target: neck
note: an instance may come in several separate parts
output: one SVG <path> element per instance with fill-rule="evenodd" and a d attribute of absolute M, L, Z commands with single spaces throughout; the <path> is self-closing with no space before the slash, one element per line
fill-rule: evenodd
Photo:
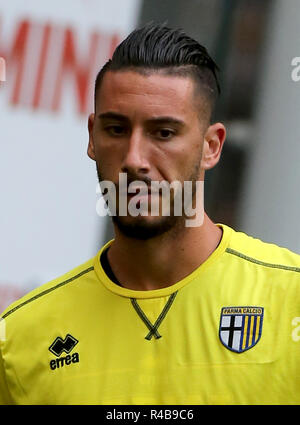
<path fill-rule="evenodd" d="M 108 259 L 113 272 L 120 283 L 126 288 L 136 290 L 149 290 L 158 289 L 172 285 L 187 276 L 203 263 L 210 256 L 220 243 L 222 236 L 222 230 L 212 222 L 205 213 L 203 225 L 199 227 L 195 227 L 185 228 L 181 231 L 176 233 L 176 240 L 172 234 L 166 234 L 147 240 L 139 240 L 128 237 L 122 234 L 115 228 L 116 235 L 115 239 L 108 252 Z"/>

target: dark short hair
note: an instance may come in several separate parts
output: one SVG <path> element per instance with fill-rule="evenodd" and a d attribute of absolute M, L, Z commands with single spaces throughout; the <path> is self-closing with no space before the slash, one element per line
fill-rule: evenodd
<path fill-rule="evenodd" d="M 157 71 L 161 71 L 167 75 L 175 75 L 193 78 L 201 92 L 205 94 L 211 106 L 211 114 L 214 108 L 216 100 L 220 92 L 220 87 L 217 76 L 218 67 L 208 53 L 205 47 L 199 44 L 197 41 L 186 35 L 184 31 L 180 29 L 171 29 L 164 25 L 150 23 L 141 28 L 137 29 L 130 33 L 126 39 L 119 44 L 115 50 L 111 59 L 109 59 L 99 72 L 96 78 L 95 85 L 95 110 L 96 108 L 96 97 L 104 75 L 108 71 L 132 70 L 143 73 Z"/>

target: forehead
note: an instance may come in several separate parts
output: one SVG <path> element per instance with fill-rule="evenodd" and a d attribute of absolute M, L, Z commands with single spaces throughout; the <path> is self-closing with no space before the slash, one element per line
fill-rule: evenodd
<path fill-rule="evenodd" d="M 175 113 L 183 115 L 199 113 L 199 105 L 196 105 L 195 98 L 195 83 L 191 77 L 167 75 L 158 72 L 144 73 L 130 70 L 122 71 L 108 71 L 105 73 L 97 94 L 97 111 L 103 111 L 109 109 L 120 110 L 133 108 L 140 112 L 144 111 L 154 115 Z"/>

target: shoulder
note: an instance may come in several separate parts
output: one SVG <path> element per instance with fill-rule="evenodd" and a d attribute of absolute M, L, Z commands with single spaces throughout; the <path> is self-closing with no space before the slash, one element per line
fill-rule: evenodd
<path fill-rule="evenodd" d="M 300 276 L 300 255 L 284 247 L 282 247 L 272 243 L 265 242 L 260 239 L 250 236 L 244 232 L 230 230 L 233 232 L 229 243 L 226 249 L 226 253 L 235 257 L 238 261 L 245 262 L 261 267 L 291 273 Z"/>
<path fill-rule="evenodd" d="M 25 295 L 21 298 L 14 302 L 4 310 L 0 317 L 4 319 L 17 316 L 22 320 L 22 316 L 21 312 L 34 314 L 34 310 L 42 304 L 45 306 L 49 305 L 50 306 L 56 303 L 57 299 L 61 299 L 65 297 L 67 290 L 69 296 L 70 289 L 76 285 L 80 285 L 86 278 L 90 274 L 94 272 L 94 265 L 95 257 L 78 266 L 57 278 L 36 288 Z"/>

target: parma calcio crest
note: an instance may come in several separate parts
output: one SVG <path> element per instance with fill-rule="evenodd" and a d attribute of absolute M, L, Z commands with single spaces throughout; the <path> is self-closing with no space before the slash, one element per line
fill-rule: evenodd
<path fill-rule="evenodd" d="M 222 343 L 227 349 L 237 353 L 241 353 L 254 347 L 258 342 L 262 334 L 263 316 L 264 310 L 262 307 L 250 306 L 234 306 L 230 307 L 222 307 L 221 314 L 219 332 L 219 336 Z"/>

